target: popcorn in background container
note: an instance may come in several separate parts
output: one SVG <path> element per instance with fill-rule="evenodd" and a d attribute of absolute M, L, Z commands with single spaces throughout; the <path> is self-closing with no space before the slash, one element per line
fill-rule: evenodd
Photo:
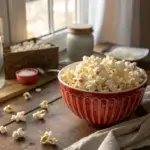
<path fill-rule="evenodd" d="M 11 46 L 10 47 L 11 52 L 20 52 L 32 50 L 37 50 L 51 48 L 51 44 L 44 43 L 42 40 L 39 40 L 35 42 L 31 40 L 32 41 L 26 41 L 21 44 L 20 43 L 15 45 Z"/>

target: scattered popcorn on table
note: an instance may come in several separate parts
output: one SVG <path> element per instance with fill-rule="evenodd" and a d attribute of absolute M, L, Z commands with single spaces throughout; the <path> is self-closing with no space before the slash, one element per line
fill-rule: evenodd
<path fill-rule="evenodd" d="M 38 111 L 33 114 L 33 118 L 36 120 L 44 119 L 45 115 L 46 115 L 46 111 L 44 110 L 40 110 L 42 111 Z"/>
<path fill-rule="evenodd" d="M 21 122 L 19 121 L 26 122 L 26 119 L 25 112 L 23 111 L 19 112 L 18 111 L 16 115 L 12 115 L 11 120 L 12 121 Z"/>
<path fill-rule="evenodd" d="M 23 95 L 23 96 L 25 100 L 29 100 L 33 97 L 32 96 L 29 92 L 25 92 Z"/>
<path fill-rule="evenodd" d="M 11 52 L 20 52 L 24 51 L 37 50 L 49 48 L 53 47 L 50 45 L 52 44 L 43 43 L 43 41 L 41 40 L 39 40 L 35 42 L 31 40 L 32 41 L 26 41 L 21 44 L 22 43 L 11 46 L 10 47 Z"/>
<path fill-rule="evenodd" d="M 41 88 L 36 88 L 35 91 L 37 92 L 41 92 Z"/>
<path fill-rule="evenodd" d="M 6 134 L 7 132 L 7 127 L 3 126 L 0 126 L 0 133 L 2 134 Z"/>
<path fill-rule="evenodd" d="M 3 111 L 7 113 L 11 113 L 14 112 L 14 111 L 11 105 L 6 105 L 8 106 L 4 107 Z"/>
<path fill-rule="evenodd" d="M 133 63 L 122 60 L 123 61 L 118 61 L 112 57 L 108 56 L 104 58 L 95 57 L 93 55 L 89 57 L 85 56 L 83 57 L 83 61 L 78 64 L 73 70 L 69 68 L 63 72 L 62 71 L 61 78 L 65 83 L 66 83 L 72 87 L 77 88 L 88 91 L 95 92 L 113 92 L 125 90 L 133 88 L 139 86 L 146 78 L 146 72 L 142 69 L 136 66 L 136 64 L 134 61 Z"/>
<path fill-rule="evenodd" d="M 57 140 L 53 137 L 52 136 L 52 132 L 51 131 L 47 132 L 47 130 L 41 138 L 40 142 L 43 144 L 47 144 L 56 145 L 57 144 Z"/>
<path fill-rule="evenodd" d="M 18 129 L 14 131 L 12 135 L 13 139 L 17 140 L 21 138 L 25 138 L 25 133 L 23 129 L 22 128 L 18 128 Z"/>
<path fill-rule="evenodd" d="M 48 102 L 49 101 L 45 100 L 40 103 L 40 107 L 43 109 L 48 109 Z"/>

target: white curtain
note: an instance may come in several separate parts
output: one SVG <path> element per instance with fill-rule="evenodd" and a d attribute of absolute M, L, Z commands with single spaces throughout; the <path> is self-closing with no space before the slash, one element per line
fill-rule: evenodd
<path fill-rule="evenodd" d="M 93 25 L 94 31 L 94 38 L 95 44 L 106 42 L 114 43 L 129 46 L 134 45 L 138 45 L 139 43 L 139 37 L 138 33 L 133 33 L 134 32 L 134 28 L 136 28 L 136 32 L 139 30 L 139 13 L 138 11 L 139 7 L 139 3 L 136 2 L 139 0 L 89 0 L 89 23 Z"/>

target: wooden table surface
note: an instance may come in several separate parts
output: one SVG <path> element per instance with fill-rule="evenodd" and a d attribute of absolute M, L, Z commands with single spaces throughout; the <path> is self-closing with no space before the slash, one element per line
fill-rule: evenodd
<path fill-rule="evenodd" d="M 4 136 L 0 134 L 0 150 L 56 150 L 61 150 L 69 146 L 75 142 L 99 129 L 83 120 L 80 119 L 76 116 L 70 111 L 61 97 L 58 84 L 58 81 L 55 79 L 46 85 L 42 86 L 42 90 L 39 94 L 34 91 L 30 91 L 33 97 L 31 100 L 27 101 L 21 96 L 17 97 L 5 102 L 0 105 L 0 125 L 7 125 L 8 131 L 8 135 Z M 8 104 L 12 105 L 14 108 L 16 112 L 24 110 L 26 112 L 27 118 L 27 122 L 25 123 L 18 123 L 12 122 L 10 121 L 11 115 L 9 114 L 4 113 L 3 110 L 4 106 L 8 105 Z M 48 114 L 46 116 L 44 121 L 35 121 L 32 116 L 32 115 L 35 111 L 40 110 L 39 105 L 39 103 L 44 100 L 48 100 L 49 102 Z M 40 138 L 46 130 L 47 131 L 48 131 L 51 130 L 55 138 L 59 140 L 57 146 L 43 146 L 40 142 Z M 26 137 L 27 138 L 23 141 L 17 141 L 13 140 L 12 136 L 12 132 L 20 127 L 21 127 L 25 129 Z M 150 74 L 148 71 L 148 75 L 150 76 Z M 148 106 L 147 103 L 146 106 Z"/>
<path fill-rule="evenodd" d="M 33 97 L 31 100 L 27 101 L 21 96 L 2 103 L 0 107 L 0 125 L 5 125 L 6 123 L 8 130 L 8 135 L 4 136 L 0 134 L 0 150 L 4 150 L 2 149 L 9 150 L 62 150 L 62 149 L 67 147 L 82 138 L 92 133 L 98 129 L 92 125 L 83 120 L 80 119 L 73 114 L 68 108 L 61 97 L 57 80 L 54 80 L 48 84 L 44 86 L 42 86 L 42 91 L 41 93 L 37 93 L 33 90 L 31 93 Z M 9 104 L 12 105 L 16 111 L 20 111 L 24 110 L 27 114 L 27 122 L 25 123 L 20 123 L 12 122 L 10 121 L 11 115 L 3 112 L 3 107 Z M 39 110 L 39 103 L 44 100 L 48 100 L 49 102 L 48 114 L 46 116 L 44 121 L 35 121 L 32 116 L 32 115 L 35 111 Z M 58 138 L 58 142 L 57 146 L 44 146 L 40 144 L 40 138 L 43 134 L 45 131 L 49 131 L 50 129 L 53 133 L 54 137 Z M 23 141 L 17 141 L 13 140 L 12 136 L 12 132 L 18 128 L 21 127 L 25 129 L 26 135 L 26 139 Z"/>
<path fill-rule="evenodd" d="M 95 128 L 90 125 L 85 121 L 82 120 L 77 117 L 69 110 L 64 102 L 61 97 L 58 85 L 58 82 L 59 81 L 55 80 L 50 83 L 44 86 L 42 86 L 42 91 L 41 93 L 37 93 L 33 91 L 31 93 L 33 97 L 31 100 L 27 101 L 21 96 L 10 100 L 5 102 L 0 105 L 0 125 L 4 125 L 7 124 L 8 131 L 8 135 L 4 136 L 0 135 L 0 146 L 0 150 L 6 149 L 7 150 L 61 150 L 66 147 L 70 145 L 81 138 L 86 136 L 95 131 L 96 131 L 96 128 Z M 12 105 L 14 107 L 15 111 L 20 111 L 24 110 L 27 114 L 27 122 L 25 123 L 19 123 L 12 122 L 10 121 L 11 115 L 9 114 L 4 113 L 3 110 L 4 106 L 8 105 L 8 104 Z M 48 100 L 49 102 L 49 106 L 48 113 L 46 116 L 44 121 L 35 121 L 32 116 L 32 115 L 35 111 L 39 110 L 39 103 L 44 100 Z M 55 148 L 55 146 L 42 146 L 40 143 L 40 138 L 43 134 L 45 131 L 49 131 L 50 129 L 53 133 L 54 137 L 58 138 L 58 144 Z M 25 129 L 26 135 L 26 139 L 25 141 L 17 142 L 12 139 L 12 132 L 18 128 L 21 127 Z"/>

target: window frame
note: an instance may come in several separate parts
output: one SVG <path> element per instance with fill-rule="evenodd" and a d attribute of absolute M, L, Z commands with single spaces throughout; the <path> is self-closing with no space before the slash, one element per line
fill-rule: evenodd
<path fill-rule="evenodd" d="M 18 42 L 27 38 L 26 23 L 26 7 L 25 9 L 26 0 L 1 0 L 0 3 L 0 7 L 1 5 L 4 9 L 2 13 L 2 18 L 4 21 L 4 27 L 5 25 L 4 34 L 4 41 L 8 44 L 6 45 L 12 44 Z M 76 0 L 76 11 L 75 15 L 76 21 L 75 23 L 88 23 L 88 1 L 90 0 Z M 46 36 L 48 40 L 49 39 L 52 39 L 52 41 L 56 41 L 53 39 L 57 39 L 58 41 L 62 40 L 64 41 L 64 38 L 61 38 L 66 36 L 66 29 L 63 29 L 63 32 L 55 33 L 53 29 L 54 29 L 53 25 L 53 21 L 52 16 L 53 18 L 52 12 L 52 8 L 53 0 L 49 0 L 48 4 L 50 9 L 49 10 L 49 22 L 51 22 L 50 25 L 50 36 Z M 61 42 L 63 41 L 59 42 L 58 43 L 62 43 L 64 42 Z M 54 42 L 56 44 L 58 42 Z M 60 37 L 61 39 L 58 38 Z M 60 46 L 59 44 L 57 45 Z M 67 1 L 69 0 L 65 0 Z M 0 15 L 1 17 L 1 13 Z M 67 14 L 66 15 L 67 17 Z M 67 20 L 66 21 L 67 23 Z M 13 30 L 14 29 L 16 30 Z"/>
<path fill-rule="evenodd" d="M 4 36 L 5 45 L 7 45 L 5 46 L 9 45 L 10 41 L 10 29 L 9 22 L 8 9 L 7 8 L 8 4 L 6 0 L 0 0 L 0 20 L 1 18 L 0 26 L 2 27 L 0 27 L 2 31 L 0 31 L 1 32 L 0 35 Z"/>

